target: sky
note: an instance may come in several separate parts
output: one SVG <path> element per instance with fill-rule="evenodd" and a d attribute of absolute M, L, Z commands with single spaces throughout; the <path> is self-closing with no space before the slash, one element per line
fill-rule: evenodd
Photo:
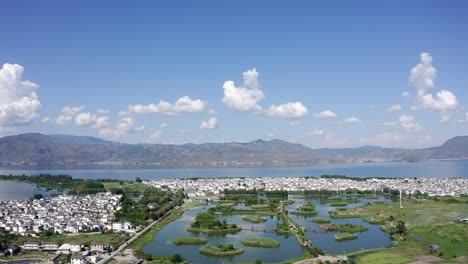
<path fill-rule="evenodd" d="M 19 1 L 2 2 L 0 8 L 0 136 L 29 133 L 88 135 L 126 143 L 158 143 L 171 144 L 217 142 L 248 142 L 261 138 L 265 140 L 280 139 L 316 148 L 355 147 L 365 145 L 411 148 L 420 148 L 439 145 L 451 137 L 468 134 L 468 1 L 462 1 L 141 1 Z"/>

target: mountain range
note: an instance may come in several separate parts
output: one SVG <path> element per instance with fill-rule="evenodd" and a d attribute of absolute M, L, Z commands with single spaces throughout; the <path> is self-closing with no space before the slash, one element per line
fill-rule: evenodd
<path fill-rule="evenodd" d="M 206 167 L 258 167 L 295 166 L 336 163 L 389 162 L 397 162 L 401 161 L 412 162 L 431 160 L 460 159 L 468 159 L 468 136 L 460 136 L 447 140 L 442 146 L 420 149 L 385 148 L 374 146 L 365 146 L 356 148 L 312 149 L 300 144 L 291 143 L 276 139 L 268 141 L 258 140 L 246 143 L 221 143 L 187 144 L 178 145 L 172 144 L 127 144 L 109 141 L 93 137 L 65 135 L 47 135 L 36 133 L 0 137 L 0 167 L 7 168 L 49 169 L 96 168 L 173 168 Z"/>

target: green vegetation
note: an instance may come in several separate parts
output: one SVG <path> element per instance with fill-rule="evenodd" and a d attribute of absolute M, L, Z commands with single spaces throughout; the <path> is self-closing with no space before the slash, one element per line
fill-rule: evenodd
<path fill-rule="evenodd" d="M 230 244 L 226 246 L 220 245 L 216 246 L 208 245 L 204 247 L 200 248 L 199 252 L 202 254 L 210 256 L 215 256 L 220 257 L 238 255 L 243 253 L 244 251 L 243 249 L 239 248 L 238 249 L 234 248 L 232 244 Z"/>
<path fill-rule="evenodd" d="M 337 231 L 354 233 L 357 232 L 363 232 L 368 230 L 367 228 L 359 225 L 351 224 L 347 223 L 345 224 L 329 224 L 321 225 L 320 228 L 326 231 Z"/>
<path fill-rule="evenodd" d="M 251 205 L 250 208 L 254 210 L 259 210 L 264 209 L 266 210 L 270 208 L 270 205 L 268 204 L 258 204 L 254 205 Z"/>
<path fill-rule="evenodd" d="M 242 216 L 242 220 L 247 221 L 253 223 L 259 223 L 266 222 L 267 220 L 267 218 L 259 216 L 253 215 L 249 215 L 247 216 Z"/>
<path fill-rule="evenodd" d="M 176 245 L 199 245 L 207 243 L 207 241 L 205 238 L 193 237 L 176 237 L 172 243 Z"/>
<path fill-rule="evenodd" d="M 329 204 L 332 206 L 345 206 L 349 204 L 350 203 L 356 203 L 360 202 L 360 200 L 351 198 L 346 199 L 339 197 L 327 197 L 329 198 L 324 198 L 320 199 L 320 203 L 325 204 Z"/>
<path fill-rule="evenodd" d="M 329 218 L 315 217 L 316 218 L 312 218 L 311 221 L 317 223 L 330 223 L 330 219 Z"/>
<path fill-rule="evenodd" d="M 274 239 L 265 237 L 249 237 L 251 238 L 244 239 L 242 242 L 243 245 L 254 247 L 272 248 L 276 248 L 280 247 L 280 242 Z"/>
<path fill-rule="evenodd" d="M 335 237 L 335 240 L 340 242 L 341 241 L 352 240 L 357 239 L 357 235 L 356 234 L 348 233 L 338 233 L 340 234 L 335 234 L 334 239 Z"/>
<path fill-rule="evenodd" d="M 466 241 L 468 241 L 468 230 L 466 223 L 455 222 L 456 218 L 463 218 L 468 217 L 466 206 L 468 202 L 468 197 L 435 197 L 431 199 L 421 198 L 410 198 L 406 197 L 403 201 L 403 208 L 399 208 L 399 204 L 386 204 L 376 203 L 358 208 L 337 210 L 330 213 L 340 217 L 360 217 L 367 221 L 379 221 L 383 222 L 381 229 L 386 232 L 390 233 L 395 240 L 394 245 L 397 247 L 384 250 L 360 253 L 355 254 L 359 263 L 405 263 L 413 261 L 428 262 L 427 258 L 443 259 L 463 263 L 467 256 L 466 251 Z M 438 249 L 428 248 L 432 244 L 438 244 Z"/>
<path fill-rule="evenodd" d="M 299 215 L 315 215 L 319 213 L 315 210 L 316 205 L 312 203 L 309 202 L 301 206 L 295 211 L 292 211 L 288 213 Z"/>
<path fill-rule="evenodd" d="M 152 228 L 147 232 L 136 240 L 131 244 L 128 246 L 133 249 L 135 253 L 138 257 L 143 257 L 144 255 L 144 246 L 151 243 L 153 240 L 155 235 L 161 230 L 168 224 L 171 222 L 181 218 L 184 211 L 181 207 L 172 211 L 167 215 L 159 220 L 159 222 L 152 226 Z"/>
<path fill-rule="evenodd" d="M 195 220 L 187 230 L 187 231 L 196 233 L 201 232 L 209 234 L 214 234 L 235 233 L 242 230 L 235 224 L 228 224 L 224 219 L 222 223 L 213 214 L 206 212 L 202 212 L 197 214 Z"/>

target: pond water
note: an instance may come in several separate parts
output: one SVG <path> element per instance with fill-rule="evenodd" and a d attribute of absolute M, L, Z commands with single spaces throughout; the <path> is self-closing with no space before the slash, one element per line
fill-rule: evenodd
<path fill-rule="evenodd" d="M 48 191 L 42 188 L 36 188 L 36 184 L 30 183 L 20 182 L 4 181 L 0 181 L 0 201 L 5 200 L 26 200 L 32 197 L 36 194 L 41 194 L 45 197 L 49 197 L 55 193 L 54 191 Z"/>
<path fill-rule="evenodd" d="M 204 263 L 208 264 L 217 263 L 246 262 L 259 259 L 265 262 L 279 262 L 302 256 L 306 252 L 305 248 L 300 246 L 294 236 L 281 236 L 267 230 L 273 228 L 282 221 L 276 217 L 267 217 L 267 221 L 263 223 L 250 223 L 241 219 L 242 215 L 216 215 L 221 222 L 224 218 L 229 223 L 234 223 L 240 226 L 254 226 L 256 231 L 258 227 L 265 228 L 267 232 L 244 230 L 236 234 L 216 235 L 196 234 L 186 231 L 187 227 L 193 222 L 196 215 L 201 212 L 207 211 L 210 205 L 189 210 L 184 213 L 182 218 L 171 223 L 156 234 L 151 244 L 146 245 L 144 249 L 145 253 L 162 256 L 170 256 L 176 254 L 181 254 L 183 258 L 191 263 Z M 358 239 L 340 242 L 334 241 L 334 235 L 338 232 L 315 232 L 309 231 L 307 234 L 314 246 L 331 253 L 340 253 L 372 248 L 388 246 L 391 242 L 389 235 L 380 230 L 380 225 L 371 225 L 357 218 L 349 219 L 332 219 L 330 223 L 349 223 L 361 225 L 366 227 L 370 230 L 358 234 Z M 206 238 L 211 245 L 224 244 L 222 245 L 233 244 L 235 248 L 240 247 L 244 249 L 244 253 L 240 255 L 220 258 L 205 256 L 199 253 L 200 245 L 191 245 L 177 246 L 169 243 L 177 237 L 199 237 Z M 336 208 L 325 204 L 320 204 L 318 197 L 302 199 L 289 196 L 295 203 L 288 205 L 287 209 L 291 211 L 310 201 L 317 205 L 316 209 L 319 213 L 316 217 L 329 217 L 328 212 Z M 268 237 L 280 241 L 280 248 L 262 248 L 248 247 L 241 244 L 242 240 L 252 236 L 259 237 Z M 290 218 L 306 228 L 319 228 L 320 224 L 313 223 L 310 216 L 305 217 L 290 214 Z M 370 199 L 360 198 L 361 202 L 346 205 L 346 207 L 353 207 L 376 201 L 376 199 Z M 246 209 L 249 208 L 243 204 L 238 204 L 235 208 Z M 385 196 L 378 196 L 378 200 L 389 200 Z"/>
<path fill-rule="evenodd" d="M 310 197 L 303 199 L 295 198 L 291 195 L 290 199 L 296 202 L 285 207 L 290 211 L 293 211 L 302 205 L 308 202 L 311 202 L 317 205 L 315 209 L 319 213 L 314 216 L 305 216 L 289 214 L 289 217 L 298 224 L 308 229 L 318 229 L 321 224 L 312 222 L 311 217 L 320 217 L 329 218 L 331 220 L 330 224 L 342 224 L 347 223 L 359 225 L 366 227 L 369 231 L 357 233 L 358 238 L 354 240 L 343 241 L 339 242 L 334 239 L 334 235 L 341 232 L 318 232 L 308 231 L 307 235 L 312 242 L 313 246 L 321 249 L 329 253 L 344 253 L 364 249 L 368 249 L 388 246 L 391 242 L 389 234 L 385 233 L 380 230 L 380 225 L 373 225 L 366 222 L 359 218 L 331 218 L 330 217 L 328 212 L 336 209 L 337 208 L 346 208 L 359 207 L 367 203 L 371 203 L 380 200 L 386 200 L 390 202 L 390 198 L 382 195 L 375 199 L 358 198 L 362 201 L 358 203 L 350 203 L 346 206 L 336 207 L 331 206 L 328 204 L 320 204 L 320 197 Z"/>

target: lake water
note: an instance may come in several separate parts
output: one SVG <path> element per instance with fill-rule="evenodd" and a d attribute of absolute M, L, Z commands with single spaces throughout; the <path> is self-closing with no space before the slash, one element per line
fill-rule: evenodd
<path fill-rule="evenodd" d="M 171 223 L 155 235 L 152 243 L 145 246 L 144 251 L 149 254 L 168 256 L 178 253 L 191 263 L 205 263 L 209 264 L 253 261 L 259 259 L 265 262 L 280 262 L 301 256 L 306 252 L 305 248 L 300 246 L 294 236 L 280 236 L 273 232 L 259 232 L 248 230 L 243 230 L 238 233 L 230 235 L 216 235 L 196 234 L 186 231 L 187 227 L 193 222 L 196 214 L 207 210 L 210 206 L 204 206 L 185 212 L 182 218 Z M 335 241 L 334 236 L 337 232 L 318 232 L 308 231 L 307 235 L 311 240 L 314 246 L 331 253 L 341 253 L 364 249 L 389 246 L 391 242 L 390 236 L 380 230 L 380 225 L 371 225 L 357 218 L 349 219 L 331 219 L 331 223 L 349 223 L 361 225 L 368 228 L 367 232 L 358 233 L 358 239 L 340 242 Z M 232 244 L 236 247 L 244 248 L 244 254 L 222 258 L 205 256 L 199 253 L 200 245 L 178 246 L 169 243 L 177 237 L 205 237 L 211 245 L 224 244 Z M 255 224 L 242 220 L 240 215 L 230 215 L 226 216 L 216 215 L 221 222 L 224 218 L 229 223 L 235 223 L 241 226 L 251 226 L 268 229 L 275 228 L 280 221 L 277 217 L 267 217 L 267 222 Z M 336 209 L 334 207 L 320 203 L 317 197 L 301 199 L 290 196 L 294 203 L 287 206 L 288 211 L 296 210 L 299 206 L 309 201 L 317 205 L 316 209 L 319 213 L 316 217 L 329 217 L 328 211 Z M 268 237 L 280 241 L 280 248 L 258 248 L 241 245 L 242 240 L 252 236 L 259 237 Z M 320 224 L 314 223 L 310 220 L 311 216 L 299 216 L 290 214 L 290 217 L 300 225 L 307 228 L 319 228 Z M 360 198 L 362 202 L 349 204 L 345 207 L 356 207 L 368 202 L 375 202 L 377 199 L 366 199 Z M 389 201 L 388 197 L 380 195 L 378 199 Z M 241 204 L 235 207 L 246 209 L 245 205 Z"/>
<path fill-rule="evenodd" d="M 198 169 L 142 169 L 120 170 L 104 169 L 106 170 L 14 170 L 0 169 L 0 174 L 7 175 L 11 174 L 16 175 L 24 174 L 28 175 L 41 173 L 62 174 L 67 174 L 77 178 L 89 179 L 106 178 L 129 180 L 133 180 L 137 177 L 149 180 L 165 178 L 183 178 L 198 177 L 202 178 L 233 177 L 290 177 L 319 176 L 325 174 L 337 174 L 358 177 L 423 177 L 436 178 L 459 177 L 468 178 L 468 160 L 462 160 L 458 161 L 436 161 L 413 163 L 404 163 L 400 162 L 390 163 L 339 164 L 317 166 L 274 168 L 220 168 Z"/>

